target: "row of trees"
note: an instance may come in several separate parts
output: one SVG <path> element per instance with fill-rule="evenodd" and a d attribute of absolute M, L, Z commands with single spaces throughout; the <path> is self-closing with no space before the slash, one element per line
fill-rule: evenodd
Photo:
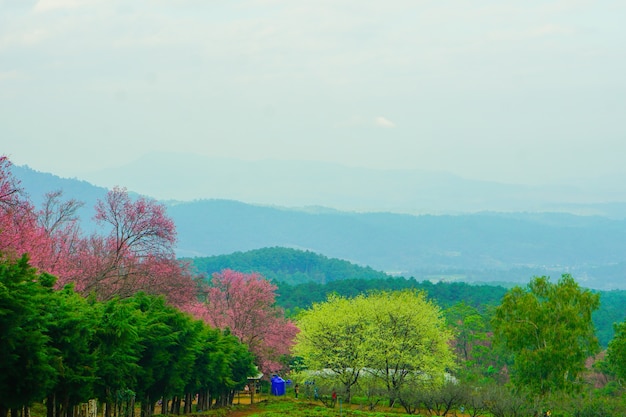
<path fill-rule="evenodd" d="M 194 276 L 189 265 L 176 259 L 174 252 L 176 233 L 173 222 L 166 215 L 164 206 L 143 197 L 132 198 L 124 188 L 113 188 L 96 206 L 94 221 L 99 225 L 98 232 L 88 235 L 81 230 L 76 213 L 82 203 L 74 200 L 64 201 L 61 191 L 48 193 L 42 208 L 36 209 L 11 173 L 11 162 L 0 155 L 0 257 L 5 262 L 22 263 L 26 253 L 38 281 L 43 279 L 51 290 L 73 294 L 71 299 L 88 298 L 91 303 L 131 303 L 140 291 L 144 297 L 157 296 L 164 297 L 164 308 L 190 313 L 218 332 L 226 331 L 248 348 L 260 370 L 266 375 L 283 369 L 297 329 L 274 303 L 275 287 L 255 274 L 243 274 L 227 271 L 215 274 L 211 283 L 202 276 Z M 0 316 L 8 317 L 20 311 L 19 303 L 0 304 Z M 8 369 L 28 356 L 0 356 L 0 367 Z M 51 331 L 44 336 L 55 344 L 64 338 L 64 334 Z M 10 349 L 9 332 L 0 332 L 0 344 Z M 148 386 L 152 381 L 138 380 L 136 393 L 141 397 L 143 386 Z M 6 409 L 13 397 L 1 395 L 0 406 Z M 102 370 L 104 356 L 94 356 L 97 370 Z M 159 329 L 160 325 L 136 328 L 141 333 Z M 219 382 L 229 382 L 220 378 L 219 373 L 206 375 Z M 110 335 L 113 341 L 123 336 L 122 332 Z M 141 399 L 148 405 L 152 399 L 152 395 Z M 6 376 L 7 386 L 17 381 Z M 11 292 L 0 287 L 9 299 Z M 22 374 L 12 373 L 22 382 Z M 56 374 L 67 368 L 63 364 Z M 172 339 L 171 343 L 178 344 L 183 342 Z M 38 396 L 34 393 L 30 400 Z"/>
<path fill-rule="evenodd" d="M 433 300 L 442 308 L 447 308 L 461 302 L 483 310 L 488 307 L 497 305 L 507 290 L 503 287 L 487 285 L 474 285 L 462 282 L 439 282 L 435 283 L 428 281 L 419 282 L 415 278 L 393 277 L 387 277 L 383 279 L 349 279 L 332 281 L 326 284 L 311 282 L 293 285 L 283 282 L 277 282 L 279 296 L 277 300 L 279 305 L 295 315 L 299 310 L 308 308 L 317 303 L 325 301 L 328 295 L 335 293 L 344 297 L 352 297 L 365 293 L 377 291 L 393 291 L 412 290 L 425 292 L 429 299 Z"/>
<path fill-rule="evenodd" d="M 198 394 L 200 408 L 207 408 L 212 404 L 224 404 L 232 401 L 233 392 L 246 384 L 247 377 L 256 373 L 252 356 L 245 345 L 228 332 L 213 328 L 167 304 L 163 297 L 140 293 L 122 299 L 115 297 L 105 301 L 82 297 L 69 285 L 54 291 L 55 278 L 47 273 L 38 273 L 23 256 L 17 261 L 4 258 L 0 261 L 0 329 L 2 336 L 0 347 L 0 416 L 6 416 L 8 409 L 18 409 L 46 399 L 48 417 L 72 416 L 73 407 L 94 397 L 106 404 L 106 417 L 125 409 L 132 410 L 135 399 L 141 404 L 144 416 L 152 415 L 156 401 L 163 398 L 165 414 L 170 399 L 174 413 L 179 411 L 182 402 L 184 411 L 191 412 L 192 399 Z"/>

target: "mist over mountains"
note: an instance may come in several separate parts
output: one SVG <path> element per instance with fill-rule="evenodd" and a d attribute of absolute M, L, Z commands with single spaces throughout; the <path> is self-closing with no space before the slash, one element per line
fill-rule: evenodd
<path fill-rule="evenodd" d="M 523 188 L 500 188 L 502 196 L 498 199 L 496 190 L 504 185 L 465 182 L 461 179 L 443 176 L 436 184 L 449 183 L 448 194 L 457 186 L 465 188 L 463 196 L 478 195 L 472 204 L 493 209 L 489 211 L 431 215 L 413 215 L 388 211 L 369 212 L 347 211 L 320 206 L 305 207 L 252 204 L 225 198 L 198 199 L 194 201 L 163 201 L 176 224 L 178 235 L 177 255 L 186 257 L 218 255 L 276 246 L 309 250 L 326 256 L 345 260 L 391 274 L 420 279 L 477 282 L 503 282 L 526 283 L 534 275 L 549 275 L 555 280 L 563 273 L 571 273 L 583 286 L 599 289 L 626 288 L 626 232 L 625 205 L 620 202 L 602 204 L 565 202 L 543 203 L 573 207 L 570 213 L 563 212 L 497 210 L 487 205 L 487 196 L 504 203 L 506 192 L 522 196 Z M 80 213 L 84 230 L 94 230 L 91 220 L 94 202 L 105 195 L 107 190 L 78 179 L 66 179 L 14 165 L 13 171 L 37 206 L 46 192 L 63 189 L 65 198 L 75 198 L 87 203 Z M 298 174 L 282 181 L 277 170 L 272 174 L 259 172 L 258 176 L 232 182 L 241 193 L 245 184 L 259 184 L 258 196 L 263 194 L 261 183 L 272 178 L 284 185 L 296 181 Z M 208 177 L 204 180 L 224 189 L 229 177 L 237 173 L 236 166 L 231 166 L 232 171 L 223 171 L 218 178 Z M 297 187 L 283 189 L 283 202 L 291 195 L 305 204 L 304 191 L 313 192 L 310 188 L 303 190 Z M 424 179 L 419 189 L 433 188 L 431 196 L 437 196 L 435 183 L 429 185 Z M 459 201 L 458 206 L 469 207 L 464 198 L 456 197 L 448 207 Z M 329 190 L 327 196 L 341 197 L 340 192 Z M 361 172 L 362 178 L 375 178 L 373 173 Z M 384 195 L 394 196 L 392 184 Z M 373 191 L 369 199 L 374 202 L 379 196 Z M 138 191 L 126 183 L 118 183 L 132 191 Z M 383 188 L 382 179 L 371 188 Z M 598 215 L 580 215 L 576 212 L 598 213 Z M 409 195 L 404 204 L 417 196 Z M 363 193 L 361 203 L 369 201 Z M 159 178 L 150 178 L 157 183 Z"/>
<path fill-rule="evenodd" d="M 290 161 L 270 160 L 252 161 L 212 158 L 183 153 L 160 153 L 152 152 L 130 163 L 101 171 L 85 173 L 81 178 L 95 184 L 109 188 L 116 185 L 125 186 L 130 190 L 162 200 L 190 201 L 200 199 L 228 199 L 254 204 L 288 207 L 322 206 L 344 211 L 405 213 L 412 214 L 449 214 L 488 211 L 550 211 L 618 216 L 626 212 L 622 207 L 612 207 L 606 203 L 626 202 L 626 190 L 622 181 L 612 177 L 592 179 L 573 179 L 567 183 L 552 185 L 525 185 L 468 179 L 443 172 L 400 169 L 388 170 L 353 167 L 316 161 Z"/>

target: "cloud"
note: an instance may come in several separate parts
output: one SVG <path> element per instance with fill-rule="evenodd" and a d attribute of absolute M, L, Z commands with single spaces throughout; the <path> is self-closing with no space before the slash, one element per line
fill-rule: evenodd
<path fill-rule="evenodd" d="M 570 35 L 575 33 L 575 30 L 573 28 L 561 25 L 553 24 L 546 24 L 539 27 L 534 28 L 529 31 L 529 35 L 538 37 L 554 35 Z"/>
<path fill-rule="evenodd" d="M 60 9 L 77 8 L 90 2 L 83 0 L 39 0 L 35 6 L 34 9 L 35 12 L 46 12 L 51 10 Z"/>
<path fill-rule="evenodd" d="M 10 70 L 12 71 L 0 71 L 0 81 L 7 80 L 14 80 L 23 77 L 23 74 L 15 70 Z"/>
<path fill-rule="evenodd" d="M 339 128 L 370 128 L 373 126 L 379 128 L 395 128 L 396 124 L 390 120 L 382 116 L 379 116 L 372 119 L 368 117 L 358 116 L 353 116 L 343 120 L 334 124 L 334 127 Z"/>
<path fill-rule="evenodd" d="M 551 36 L 569 36 L 577 34 L 577 30 L 572 26 L 555 24 L 551 23 L 547 23 L 542 25 L 529 27 L 521 29 L 508 29 L 500 31 L 491 32 L 489 35 L 490 40 L 503 41 L 522 41 Z"/>
<path fill-rule="evenodd" d="M 394 128 L 396 127 L 395 123 L 384 117 L 380 116 L 379 116 L 374 119 L 374 123 L 377 127 L 386 128 Z"/>

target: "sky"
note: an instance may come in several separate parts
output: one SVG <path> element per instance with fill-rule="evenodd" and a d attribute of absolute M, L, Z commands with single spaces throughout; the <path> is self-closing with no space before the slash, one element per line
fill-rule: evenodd
<path fill-rule="evenodd" d="M 149 152 L 184 152 L 201 156 L 253 160 L 273 159 L 322 161 L 381 169 L 416 169 L 449 172 L 466 178 L 528 184 L 557 183 L 612 175 L 626 177 L 626 24 L 626 1 L 449 0 L 0 0 L 0 151 L 15 163 L 62 176 L 79 178 L 89 172 L 129 164 Z"/>

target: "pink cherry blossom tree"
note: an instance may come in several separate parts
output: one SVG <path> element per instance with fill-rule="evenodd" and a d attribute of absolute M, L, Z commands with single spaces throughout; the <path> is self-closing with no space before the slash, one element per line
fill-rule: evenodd
<path fill-rule="evenodd" d="M 284 361 L 285 355 L 289 354 L 298 330 L 294 323 L 284 318 L 283 310 L 275 305 L 275 295 L 276 287 L 257 273 L 247 274 L 227 269 L 213 275 L 211 285 L 206 291 L 206 301 L 202 303 L 196 303 L 187 307 L 188 311 L 207 322 L 211 326 L 223 329 L 228 328 L 243 343 L 247 345 L 256 358 L 257 366 L 266 375 L 278 372 L 285 367 Z"/>
<path fill-rule="evenodd" d="M 197 296 L 197 287 L 188 265 L 176 260 L 174 249 L 176 234 L 174 223 L 166 214 L 164 206 L 144 198 L 132 199 L 124 188 L 115 188 L 108 193 L 105 199 L 97 203 L 95 219 L 104 232 L 84 237 L 79 227 L 76 211 L 83 204 L 75 200 L 63 201 L 61 190 L 47 194 L 42 208 L 36 211 L 16 178 L 11 173 L 12 164 L 6 156 L 0 156 L 0 256 L 18 257 L 28 254 L 32 266 L 58 277 L 57 287 L 73 282 L 77 291 L 86 294 L 95 293 L 99 299 L 108 299 L 114 296 L 126 297 L 142 291 L 152 294 L 164 294 L 171 303 L 179 306 L 190 303 Z"/>
<path fill-rule="evenodd" d="M 175 256 L 174 247 L 176 240 L 176 233 L 173 221 L 166 215 L 164 206 L 152 200 L 140 197 L 135 200 L 131 199 L 126 189 L 117 187 L 109 192 L 104 200 L 99 201 L 96 206 L 95 220 L 103 228 L 104 234 L 95 234 L 84 240 L 83 244 L 75 260 L 84 274 L 77 280 L 77 290 L 86 294 L 94 292 L 99 299 L 108 299 L 114 296 L 127 297 L 141 291 L 153 294 L 164 294 L 170 302 L 176 305 L 186 304 L 196 296 L 196 286 L 188 266 L 178 261 Z"/>
<path fill-rule="evenodd" d="M 21 257 L 24 253 L 29 255 L 31 265 L 47 272 L 54 274 L 65 272 L 58 251 L 61 250 L 60 245 L 55 245 L 53 238 L 38 222 L 37 213 L 24 192 L 19 182 L 11 173 L 12 164 L 8 158 L 0 155 L 0 253 L 9 257 Z"/>

